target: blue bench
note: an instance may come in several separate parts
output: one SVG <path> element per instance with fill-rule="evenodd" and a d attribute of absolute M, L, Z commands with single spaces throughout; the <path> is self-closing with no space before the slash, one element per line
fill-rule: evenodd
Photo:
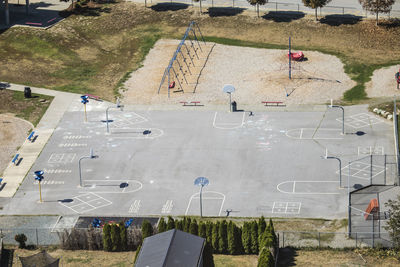
<path fill-rule="evenodd" d="M 33 130 L 30 135 L 29 135 L 27 139 L 30 141 L 34 140 L 32 139 L 35 133 Z"/>
<path fill-rule="evenodd" d="M 0 178 L 0 186 L 3 180 L 3 178 Z"/>
<path fill-rule="evenodd" d="M 19 157 L 19 154 L 16 154 L 12 161 L 12 163 L 16 164 Z"/>

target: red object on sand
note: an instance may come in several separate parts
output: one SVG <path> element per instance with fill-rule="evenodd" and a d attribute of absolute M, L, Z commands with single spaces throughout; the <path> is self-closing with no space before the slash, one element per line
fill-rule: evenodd
<path fill-rule="evenodd" d="M 173 81 L 169 84 L 169 88 L 174 88 L 175 86 L 175 81 Z"/>
<path fill-rule="evenodd" d="M 291 59 L 297 61 L 304 59 L 304 55 L 303 52 L 300 51 L 295 53 L 291 53 L 289 54 L 288 52 L 288 56 L 291 56 Z"/>

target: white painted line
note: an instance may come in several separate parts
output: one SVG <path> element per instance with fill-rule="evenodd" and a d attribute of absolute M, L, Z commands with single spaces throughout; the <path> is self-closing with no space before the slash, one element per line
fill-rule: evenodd
<path fill-rule="evenodd" d="M 222 201 L 218 216 L 220 216 L 226 196 L 223 194 L 219 192 L 213 191 L 203 191 L 202 196 L 203 201 L 205 199 L 218 200 L 222 200 Z M 199 196 L 197 197 L 196 196 L 200 194 L 198 193 L 194 193 L 190 198 L 187 208 L 185 212 L 185 215 L 187 215 L 190 208 L 191 203 L 193 199 L 194 198 L 199 198 Z M 212 193 L 217 194 L 223 196 L 221 197 L 208 197 L 204 195 L 208 193 Z"/>
<path fill-rule="evenodd" d="M 302 139 L 303 135 L 303 130 L 305 129 L 301 128 L 301 133 L 300 131 L 299 139 Z"/>
<path fill-rule="evenodd" d="M 217 112 L 215 112 L 213 120 L 213 127 L 219 129 L 227 130 L 231 129 L 235 129 L 243 127 L 245 118 L 245 112 L 243 112 L 242 120 L 240 124 L 236 123 L 217 123 L 216 125 Z M 224 125 L 234 125 L 231 127 L 220 127 L 223 126 Z M 217 125 L 221 125 L 221 126 L 217 126 Z"/>
<path fill-rule="evenodd" d="M 85 180 L 84 182 L 85 184 L 90 186 L 90 185 L 93 181 L 94 183 L 99 182 L 105 182 L 103 185 L 111 184 L 110 187 L 116 187 L 116 185 L 112 183 L 117 182 L 125 183 L 129 183 L 128 184 L 128 187 L 124 187 L 121 191 L 94 191 L 97 193 L 115 194 L 122 193 L 126 194 L 131 193 L 137 192 L 143 188 L 143 184 L 140 181 L 136 180 L 112 180 L 106 179 L 108 180 Z M 129 186 L 129 185 L 133 185 L 131 184 L 138 184 L 138 188 L 130 190 L 126 190 Z M 88 187 L 87 188 L 88 190 L 92 190 L 94 188 Z M 86 191 L 82 191 L 79 193 L 87 193 Z"/>
<path fill-rule="evenodd" d="M 164 204 L 162 208 L 161 213 L 165 214 L 166 213 L 171 213 L 173 206 L 173 200 L 167 200 L 165 204 Z"/>
<path fill-rule="evenodd" d="M 142 139 L 153 139 L 158 138 L 164 135 L 164 131 L 160 129 L 157 128 L 118 128 L 118 130 L 130 130 L 133 132 L 124 132 L 110 131 L 113 136 L 113 138 L 123 138 Z M 151 133 L 148 135 L 143 135 L 144 130 L 149 130 L 151 129 Z M 136 136 L 134 135 L 128 136 L 131 134 L 137 134 Z M 127 136 L 122 136 L 125 134 Z"/>
<path fill-rule="evenodd" d="M 308 131 L 315 132 L 315 128 L 294 128 L 296 129 L 291 129 L 286 131 L 285 134 L 288 138 L 302 140 L 342 140 L 343 138 L 338 133 L 338 137 L 318 137 L 318 133 L 324 132 L 325 131 L 327 132 L 336 131 L 341 134 L 342 129 L 330 128 L 319 128 L 317 131 L 317 137 L 303 137 L 305 131 Z M 291 132 L 295 132 L 293 135 Z M 296 134 L 296 131 L 299 132 Z"/>
<path fill-rule="evenodd" d="M 286 181 L 282 182 L 277 185 L 277 190 L 282 193 L 289 194 L 309 195 L 332 195 L 339 194 L 341 193 L 333 192 L 295 192 L 295 184 L 296 182 L 299 183 L 339 183 L 339 181 L 292 181 L 294 180 L 290 181 Z M 292 183 L 292 187 L 291 190 L 287 191 L 280 189 L 281 186 L 285 184 L 289 184 Z M 336 186 L 335 189 L 337 189 Z"/>
<path fill-rule="evenodd" d="M 293 181 L 293 193 L 295 193 L 295 189 L 296 181 Z"/>

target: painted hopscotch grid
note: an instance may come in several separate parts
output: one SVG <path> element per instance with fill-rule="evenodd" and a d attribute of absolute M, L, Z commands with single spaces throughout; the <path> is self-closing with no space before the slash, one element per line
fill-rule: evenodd
<path fill-rule="evenodd" d="M 383 121 L 373 116 L 366 113 L 361 113 L 359 114 L 354 115 L 347 117 L 345 117 L 344 121 L 346 125 L 347 125 L 354 128 L 362 128 L 371 125 L 377 124 L 383 122 Z M 342 118 L 337 118 L 336 120 L 340 122 L 342 122 Z"/>
<path fill-rule="evenodd" d="M 52 164 L 53 163 L 71 163 L 74 159 L 76 155 L 75 153 L 52 153 L 48 161 L 48 163 Z"/>
<path fill-rule="evenodd" d="M 171 213 L 173 206 L 173 200 L 167 200 L 165 204 L 163 206 L 161 212 L 162 213 L 164 214 Z"/>
<path fill-rule="evenodd" d="M 121 114 L 113 115 L 113 119 L 112 117 L 113 122 L 111 124 L 110 122 L 110 127 L 115 128 L 129 128 L 134 125 L 148 121 L 149 120 L 135 113 L 130 113 L 128 114 Z"/>
<path fill-rule="evenodd" d="M 112 204 L 112 202 L 94 193 L 85 193 L 87 194 L 82 194 L 73 198 L 73 201 L 69 203 L 64 203 L 58 202 L 62 205 L 70 209 L 76 213 L 83 213 L 87 212 L 107 206 Z"/>
<path fill-rule="evenodd" d="M 352 162 L 350 165 L 350 176 L 353 177 L 361 179 L 369 180 L 371 177 L 370 172 L 371 174 L 371 165 L 366 163 L 360 162 Z M 373 178 L 381 174 L 386 169 L 382 166 L 372 165 L 372 178 Z M 349 169 L 349 165 L 348 165 L 343 168 L 342 169 L 342 173 L 346 175 L 348 175 Z M 336 171 L 337 175 L 340 171 Z"/>
<path fill-rule="evenodd" d="M 376 147 L 371 146 L 367 146 L 365 147 L 358 147 L 358 155 L 384 155 L 384 147 L 382 146 L 374 146 Z"/>
<path fill-rule="evenodd" d="M 272 209 L 272 213 L 289 214 L 300 214 L 301 206 L 301 202 L 274 202 L 273 205 Z"/>
<path fill-rule="evenodd" d="M 131 205 L 128 211 L 130 213 L 135 213 L 135 214 L 139 212 L 141 205 L 141 200 L 134 200 L 134 201 Z"/>

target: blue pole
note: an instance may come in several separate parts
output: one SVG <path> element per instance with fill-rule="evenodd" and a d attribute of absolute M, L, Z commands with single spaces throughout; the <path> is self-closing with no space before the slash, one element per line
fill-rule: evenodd
<path fill-rule="evenodd" d="M 291 37 L 289 37 L 289 79 L 291 79 Z"/>

